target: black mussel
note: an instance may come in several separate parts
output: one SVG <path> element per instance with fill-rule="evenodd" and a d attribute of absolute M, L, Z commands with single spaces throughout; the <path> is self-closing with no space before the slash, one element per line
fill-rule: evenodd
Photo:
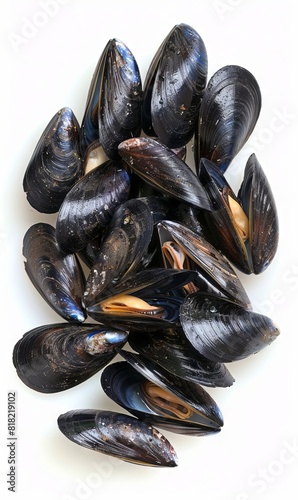
<path fill-rule="evenodd" d="M 140 330 L 161 328 L 172 325 L 179 326 L 179 310 L 182 298 L 179 294 L 175 295 L 175 290 L 180 290 L 185 284 L 193 279 L 197 272 L 158 268 L 149 268 L 140 271 L 122 280 L 112 288 L 107 287 L 98 301 L 86 308 L 89 316 L 98 321 L 125 328 L 132 330 L 136 329 Z"/>
<path fill-rule="evenodd" d="M 124 395 L 124 386 L 120 387 L 116 380 L 114 385 L 112 378 L 117 372 L 117 364 L 112 364 L 103 371 L 101 379 L 103 389 L 110 397 L 136 416 L 142 419 L 147 416 L 143 414 L 144 408 L 138 408 L 138 398 L 140 390 L 140 385 L 150 382 L 149 386 L 152 398 L 151 406 L 149 402 L 150 394 L 146 393 L 144 401 L 142 394 L 140 398 L 147 406 L 148 420 L 172 431 L 200 435 L 218 432 L 223 425 L 223 418 L 220 410 L 214 400 L 201 385 L 178 377 L 164 369 L 147 357 L 120 349 L 119 353 L 131 368 L 139 373 L 143 377 L 137 377 L 131 369 L 124 365 L 124 369 L 129 376 L 120 375 L 119 379 L 126 378 L 127 391 Z M 134 397 L 137 407 L 127 407 L 123 405 L 124 401 L 128 396 L 128 405 Z M 129 382 L 130 377 L 134 378 L 133 383 Z M 119 403 L 123 395 L 122 404 Z M 120 371 L 123 371 L 120 364 Z M 137 387 L 135 384 L 138 379 Z"/>
<path fill-rule="evenodd" d="M 152 236 L 153 228 L 153 219 L 148 205 L 140 199 L 130 199 L 118 207 L 113 215 L 111 222 L 107 229 L 107 232 L 100 245 L 98 255 L 91 269 L 87 278 L 84 295 L 84 302 L 87 306 L 93 304 L 102 293 L 107 286 L 112 286 L 121 279 L 124 279 L 141 265 L 142 259 L 146 253 Z"/>
<path fill-rule="evenodd" d="M 159 191 L 173 198 L 206 210 L 212 210 L 212 205 L 200 181 L 188 165 L 182 160 L 169 148 L 154 139 L 143 137 L 129 139 L 121 143 L 118 148 L 120 155 L 135 172 L 150 185 Z"/>
<path fill-rule="evenodd" d="M 23 183 L 23 188 L 27 196 L 27 200 L 33 208 L 42 213 L 53 213 L 57 212 L 67 193 L 83 174 L 83 169 L 80 149 L 79 144 L 79 124 L 72 110 L 68 107 L 64 107 L 57 112 L 50 121 L 45 129 L 38 142 L 25 172 Z"/>
<path fill-rule="evenodd" d="M 208 61 L 205 45 L 201 37 L 191 26 L 181 23 L 172 29 L 159 48 L 153 59 L 148 71 L 144 85 L 143 126 L 144 131 L 150 135 L 154 134 L 166 145 L 171 148 L 179 147 L 185 145 L 192 137 L 197 120 L 202 97 L 206 85 Z"/>
<path fill-rule="evenodd" d="M 13 363 L 21 380 L 33 390 L 44 393 L 55 393 L 69 389 L 87 380 L 110 362 L 117 354 L 116 348 L 122 347 L 126 342 L 128 333 L 120 330 L 113 330 L 102 325 L 86 324 L 82 325 L 61 323 L 40 326 L 26 333 L 16 344 L 13 351 Z"/>
<path fill-rule="evenodd" d="M 266 269 L 276 254 L 278 243 L 278 217 L 274 198 L 268 180 L 255 155 L 253 153 L 249 158 L 245 168 L 243 181 L 237 197 L 224 176 L 213 163 L 205 159 L 201 160 L 200 167 L 200 178 L 213 204 L 214 211 L 203 214 L 209 233 L 210 238 L 214 244 L 238 269 L 247 274 L 253 273 L 258 274 Z"/>
<path fill-rule="evenodd" d="M 211 387 L 229 387 L 234 383 L 234 379 L 224 364 L 210 361 L 200 354 L 190 343 L 186 338 L 182 330 L 178 329 L 171 329 L 157 330 L 150 332 L 130 332 L 128 340 L 129 344 L 133 350 L 152 360 L 170 372 L 179 377 L 192 382 Z"/>
<path fill-rule="evenodd" d="M 277 251 L 279 238 L 279 226 L 277 209 L 272 191 L 267 178 L 255 154 L 252 154 L 249 158 L 245 167 L 244 176 L 238 195 L 244 211 L 248 218 L 248 232 L 249 250 L 251 261 L 251 268 L 254 274 L 258 274 L 262 273 L 272 261 Z"/>
<path fill-rule="evenodd" d="M 57 241 L 62 249 L 67 252 L 77 252 L 81 250 L 91 241 L 100 235 L 103 227 L 108 226 L 117 207 L 124 202 L 128 200 L 130 191 L 130 177 L 128 173 L 121 163 L 108 159 L 105 163 L 92 170 L 78 181 L 65 198 L 63 203 L 60 208 L 57 219 L 56 228 Z"/>
<path fill-rule="evenodd" d="M 115 412 L 90 409 L 92 410 L 74 410 L 66 412 L 58 417 L 58 426 L 61 432 L 69 439 L 75 443 L 92 450 L 138 465 L 162 467 L 173 467 L 178 465 L 176 452 L 170 443 L 158 430 L 142 421 L 131 416 Z"/>
<path fill-rule="evenodd" d="M 212 361 L 225 363 L 240 360 L 245 358 L 260 351 L 273 342 L 279 334 L 278 328 L 270 318 L 261 314 L 244 308 L 230 300 L 213 296 L 213 295 L 197 292 L 186 297 L 180 308 L 180 317 L 181 325 L 188 341 L 204 356 Z"/>
<path fill-rule="evenodd" d="M 131 137 L 140 135 L 141 129 L 142 84 L 139 69 L 136 61 L 132 53 L 125 44 L 118 39 L 111 39 L 108 44 L 104 66 L 102 71 L 98 107 L 98 125 L 99 141 L 108 157 L 115 160 L 119 158 L 118 151 L 118 144 Z"/>
<path fill-rule="evenodd" d="M 246 307 L 252 307 L 246 292 L 240 280 L 226 257 L 202 236 L 194 232 L 186 226 L 180 223 L 167 220 L 169 221 L 161 221 L 158 225 L 160 233 L 160 239 L 164 257 L 165 257 L 165 263 L 169 262 L 172 267 L 180 269 L 186 268 L 193 269 L 197 269 L 199 273 L 199 277 L 194 283 L 194 289 L 205 290 L 206 285 L 211 290 L 234 300 L 238 303 Z"/>
<path fill-rule="evenodd" d="M 107 53 L 109 48 L 110 40 L 106 45 L 99 58 L 92 77 L 88 92 L 84 114 L 81 124 L 80 133 L 80 144 L 83 157 L 85 157 L 87 150 L 92 143 L 99 143 L 98 118 L 99 98 L 103 80 L 103 73 L 105 65 Z"/>
<path fill-rule="evenodd" d="M 253 75 L 243 67 L 235 65 L 228 65 L 218 70 L 210 79 L 202 99 L 198 123 L 198 135 L 195 148 L 196 165 L 198 169 L 200 159 L 205 158 L 211 161 L 224 173 L 230 163 L 249 138 L 257 122 L 261 108 L 261 94 L 258 83 Z"/>
<path fill-rule="evenodd" d="M 27 230 L 23 240 L 23 255 L 25 259 L 25 269 L 28 276 L 35 287 L 47 303 L 63 318 L 69 321 L 82 322 L 86 319 L 86 315 L 82 302 L 85 278 L 78 260 L 74 254 L 67 254 L 61 250 L 57 242 L 56 237 L 55 228 L 49 224 L 45 223 L 36 223 Z"/>
<path fill-rule="evenodd" d="M 95 140 L 87 147 L 83 158 L 83 167 L 84 175 L 88 173 L 94 169 L 105 163 L 108 159 L 103 150 L 101 144 L 100 146 L 99 140 Z"/>

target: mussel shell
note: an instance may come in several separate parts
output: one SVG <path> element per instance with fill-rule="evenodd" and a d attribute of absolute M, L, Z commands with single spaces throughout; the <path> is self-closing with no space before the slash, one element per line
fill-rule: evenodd
<path fill-rule="evenodd" d="M 173 467 L 178 465 L 177 456 L 175 450 L 166 438 L 157 430 L 153 427 L 131 416 L 110 411 L 86 409 L 87 410 L 74 410 L 66 412 L 58 417 L 58 426 L 61 432 L 70 440 L 82 446 L 131 463 L 142 465 L 165 467 Z"/>
<path fill-rule="evenodd" d="M 182 300 L 181 296 L 178 292 L 185 284 L 193 279 L 197 272 L 160 268 L 148 268 L 134 274 L 111 288 L 106 288 L 98 301 L 92 305 L 87 307 L 87 311 L 90 317 L 96 320 L 118 327 L 122 327 L 131 330 L 135 329 L 139 330 L 160 328 L 179 325 L 179 311 Z M 108 311 L 103 309 L 103 301 L 109 299 L 119 304 L 119 299 L 121 295 L 129 295 L 144 300 L 146 303 L 158 308 L 157 313 L 145 311 L 147 309 L 136 311 L 115 311 L 113 308 Z M 177 294 L 174 293 L 178 290 Z"/>
<path fill-rule="evenodd" d="M 279 225 L 276 205 L 272 191 L 267 178 L 255 154 L 252 154 L 249 158 L 245 168 L 243 181 L 239 191 L 238 196 L 249 221 L 249 245 L 250 249 L 252 270 L 255 274 L 259 274 L 266 270 L 269 265 L 272 261 L 277 251 L 279 238 Z"/>
<path fill-rule="evenodd" d="M 190 26 L 186 24 L 179 24 L 174 27 L 168 35 L 158 52 L 159 53 L 157 67 L 154 73 L 154 81 L 151 98 L 151 116 L 153 128 L 159 139 L 171 149 L 185 145 L 192 137 L 197 120 L 202 97 L 206 85 L 207 75 L 207 52 L 203 41 L 199 34 Z M 150 92 L 146 92 L 146 99 L 150 96 Z"/>
<path fill-rule="evenodd" d="M 110 40 L 106 45 L 99 58 L 92 77 L 88 92 L 84 114 L 81 124 L 80 135 L 80 141 L 82 154 L 84 158 L 87 150 L 87 148 L 95 141 L 99 142 L 98 121 L 99 98 L 101 90 L 103 78 L 103 70 L 104 70 L 107 53 L 110 44 Z"/>
<path fill-rule="evenodd" d="M 240 201 L 235 194 L 224 176 L 213 163 L 206 159 L 202 159 L 200 163 L 200 178 L 213 204 L 213 211 L 208 212 L 204 212 L 205 225 L 208 229 L 208 235 L 206 236 L 218 250 L 222 252 L 235 267 L 246 274 L 252 274 L 252 269 L 248 242 L 243 241 L 236 228 L 236 224 L 228 203 L 227 196 L 228 194 L 240 204 Z"/>
<path fill-rule="evenodd" d="M 42 213 L 54 213 L 58 211 L 67 193 L 83 174 L 83 169 L 79 144 L 79 124 L 72 110 L 68 107 L 64 107 L 55 114 L 46 127 L 38 142 L 30 160 L 24 175 L 23 184 L 23 188 L 27 196 L 27 200 L 33 208 Z"/>
<path fill-rule="evenodd" d="M 215 401 L 201 385 L 181 378 L 171 373 L 147 357 L 121 349 L 118 352 L 132 367 L 147 379 L 172 394 L 199 413 L 201 417 L 201 424 L 214 429 L 219 430 L 223 423 L 223 417 L 219 408 Z"/>
<path fill-rule="evenodd" d="M 261 94 L 259 86 L 254 76 L 245 68 L 235 65 L 228 65 L 218 70 L 210 79 L 202 99 L 198 123 L 198 136 L 195 151 L 197 168 L 202 157 L 212 161 L 224 173 L 232 160 L 249 138 L 256 124 L 261 108 Z"/>
<path fill-rule="evenodd" d="M 87 380 L 111 361 L 117 354 L 115 348 L 123 346 L 127 339 L 127 332 L 116 330 L 112 330 L 102 325 L 87 324 L 81 325 L 61 323 L 40 326 L 26 333 L 16 344 L 13 351 L 13 362 L 19 377 L 27 386 L 36 391 L 44 393 L 55 393 L 69 389 Z"/>
<path fill-rule="evenodd" d="M 213 424 L 208 425 L 206 418 L 187 405 L 180 398 L 178 404 L 177 399 L 167 392 L 163 394 L 165 400 L 168 393 L 169 395 L 169 401 L 176 400 L 172 407 L 170 403 L 167 408 L 162 403 L 161 405 L 147 398 L 146 385 L 149 380 L 136 370 L 127 362 L 124 361 L 110 364 L 103 371 L 101 377 L 101 384 L 104 391 L 112 400 L 135 416 L 146 422 L 176 433 L 194 435 L 199 436 L 218 432 L 220 428 L 215 428 Z"/>
<path fill-rule="evenodd" d="M 211 210 L 212 206 L 208 197 L 200 181 L 188 165 L 182 160 L 169 148 L 153 139 L 144 137 L 139 137 L 126 140 L 120 144 L 118 148 L 120 155 L 135 172 L 150 185 L 159 191 L 175 199 L 186 202 L 197 207 L 207 210 Z"/>
<path fill-rule="evenodd" d="M 153 219 L 148 205 L 139 199 L 130 199 L 118 207 L 114 213 L 106 235 L 103 239 L 99 248 L 98 256 L 89 273 L 86 283 L 84 295 L 84 304 L 91 305 L 109 284 L 110 286 L 122 279 L 126 277 L 140 266 L 143 257 L 147 251 L 152 236 L 153 228 Z"/>
<path fill-rule="evenodd" d="M 244 308 L 227 299 L 219 298 L 199 292 L 186 297 L 180 308 L 180 319 L 183 330 L 187 338 L 194 348 L 198 350 L 205 357 L 215 362 L 227 363 L 243 359 L 253 354 L 257 353 L 273 342 L 279 334 L 279 330 L 270 318 L 261 314 Z"/>
<path fill-rule="evenodd" d="M 139 69 L 136 61 L 132 53 L 125 44 L 118 39 L 113 38 L 108 45 L 102 77 L 101 89 L 99 97 L 98 112 L 98 124 L 99 140 L 107 156 L 114 160 L 119 159 L 118 150 L 118 144 L 131 137 L 139 136 L 141 131 L 142 84 Z"/>
<path fill-rule="evenodd" d="M 229 387 L 234 383 L 234 379 L 224 364 L 212 362 L 200 354 L 189 342 L 181 329 L 166 329 L 149 332 L 143 332 L 140 336 L 140 332 L 130 332 L 128 340 L 129 344 L 133 350 L 152 360 L 156 363 L 175 375 L 186 380 L 206 386 L 211 387 Z"/>
<path fill-rule="evenodd" d="M 234 300 L 238 303 L 246 307 L 250 307 L 251 303 L 241 282 L 228 260 L 210 243 L 202 236 L 195 233 L 185 225 L 177 222 L 176 221 L 161 221 L 157 227 L 167 230 L 173 239 L 183 250 L 198 267 L 198 271 L 206 278 L 208 282 L 226 296 Z"/>
<path fill-rule="evenodd" d="M 61 250 L 57 242 L 56 237 L 55 228 L 49 224 L 45 223 L 36 223 L 27 230 L 23 240 L 23 253 L 25 260 L 25 269 L 28 276 L 32 283 L 47 303 L 63 318 L 69 321 L 82 322 L 86 319 L 86 314 L 82 302 L 85 278 L 78 260 L 74 254 L 67 254 Z"/>
<path fill-rule="evenodd" d="M 65 198 L 63 203 L 60 208 L 57 219 L 56 228 L 56 232 L 57 240 L 60 246 L 64 251 L 76 253 L 81 250 L 91 241 L 101 234 L 102 228 L 108 226 L 117 207 L 129 198 L 130 184 L 130 177 L 127 171 L 123 167 L 121 163 L 108 160 L 108 161 L 91 171 L 78 181 Z"/>

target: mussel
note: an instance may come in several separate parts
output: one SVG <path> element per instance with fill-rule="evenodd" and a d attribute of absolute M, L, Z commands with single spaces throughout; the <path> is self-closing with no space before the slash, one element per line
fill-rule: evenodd
<path fill-rule="evenodd" d="M 212 210 L 212 205 L 200 181 L 188 165 L 182 160 L 169 148 L 153 139 L 144 137 L 139 137 L 126 140 L 121 143 L 118 148 L 120 155 L 135 172 L 150 185 L 159 191 L 173 198 L 206 210 Z"/>
<path fill-rule="evenodd" d="M 107 286 L 111 287 L 121 279 L 124 279 L 136 269 L 140 266 L 143 257 L 147 251 L 152 236 L 153 228 L 153 220 L 149 206 L 140 199 L 130 199 L 117 208 L 107 229 L 106 237 L 104 236 L 98 249 L 98 255 L 94 262 L 87 278 L 84 295 L 84 303 L 88 305 L 92 304 L 102 293 Z"/>
<path fill-rule="evenodd" d="M 70 108 L 64 107 L 57 112 L 50 121 L 45 129 L 38 142 L 25 172 L 23 183 L 23 188 L 26 193 L 28 201 L 33 208 L 42 213 L 54 213 L 58 211 L 66 195 L 79 178 L 83 175 L 83 169 L 79 141 L 79 132 L 80 128 L 76 117 Z"/>
<path fill-rule="evenodd" d="M 173 467 L 178 465 L 177 456 L 175 450 L 169 442 L 158 430 L 142 421 L 129 415 L 109 411 L 89 409 L 91 410 L 71 410 L 59 416 L 58 421 L 58 426 L 61 432 L 69 439 L 75 443 L 95 451 L 100 452 L 125 461 L 140 465 L 162 467 Z"/>
<path fill-rule="evenodd" d="M 197 169 L 201 158 L 205 158 L 211 161 L 224 173 L 233 159 L 249 138 L 257 122 L 261 108 L 261 93 L 258 83 L 253 75 L 245 68 L 235 65 L 228 65 L 218 70 L 209 81 L 202 99 L 198 122 L 198 127 L 194 152 Z"/>
<path fill-rule="evenodd" d="M 197 120 L 203 93 L 206 85 L 208 64 L 205 45 L 200 35 L 189 25 L 182 23 L 174 27 L 167 36 L 154 56 L 146 76 L 144 87 L 143 119 L 142 124 L 143 129 L 147 135 L 155 135 L 167 146 L 171 148 L 179 147 L 186 144 L 192 137 Z"/>
<path fill-rule="evenodd" d="M 217 248 L 224 253 L 227 257 L 238 269 L 247 274 L 253 273 L 258 274 L 266 270 L 277 252 L 279 236 L 277 210 L 273 194 L 266 176 L 254 153 L 248 159 L 244 172 L 243 180 L 237 197 L 224 176 L 213 163 L 205 159 L 201 160 L 200 167 L 200 178 L 213 204 L 213 211 L 203 214 L 209 233 L 210 239 Z"/>
<path fill-rule="evenodd" d="M 130 331 L 128 342 L 132 349 L 144 357 L 148 358 L 180 378 L 209 387 L 230 387 L 234 382 L 234 378 L 223 363 L 213 362 L 201 355 L 192 345 L 187 339 L 181 328 L 170 328 L 139 333 Z"/>
<path fill-rule="evenodd" d="M 160 268 L 149 268 L 140 271 L 122 280 L 113 287 L 105 290 L 101 296 L 92 304 L 86 308 L 88 315 L 97 321 L 131 330 L 148 330 L 170 326 L 179 325 L 179 310 L 183 297 L 179 292 L 185 284 L 192 280 L 197 273 L 194 271 L 168 269 Z"/>
<path fill-rule="evenodd" d="M 179 378 L 165 370 L 159 365 L 141 355 L 122 350 L 119 351 L 126 361 L 111 364 L 104 369 L 101 376 L 101 383 L 104 390 L 111 399 L 137 417 L 147 422 L 162 428 L 178 433 L 200 436 L 219 432 L 223 424 L 223 419 L 220 411 L 214 400 L 199 384 Z"/>
<path fill-rule="evenodd" d="M 75 253 L 81 250 L 91 241 L 101 234 L 102 228 L 108 226 L 117 207 L 129 198 L 130 186 L 130 176 L 124 167 L 118 162 L 108 159 L 105 163 L 94 169 L 79 180 L 66 196 L 58 214 L 56 226 L 56 234 L 57 240 L 61 248 L 66 252 Z"/>
<path fill-rule="evenodd" d="M 272 319 L 260 313 L 248 310 L 228 299 L 219 298 L 211 294 L 197 292 L 186 296 L 180 308 L 180 320 L 182 328 L 188 341 L 204 356 L 211 361 L 225 363 L 237 361 L 259 352 L 273 342 L 279 336 L 279 330 Z"/>
<path fill-rule="evenodd" d="M 47 303 L 63 318 L 69 321 L 82 322 L 86 319 L 86 313 L 82 302 L 85 279 L 81 266 L 77 258 L 74 254 L 68 254 L 61 250 L 57 242 L 55 228 L 49 224 L 45 223 L 36 223 L 27 230 L 23 240 L 23 253 L 25 260 L 25 270 L 32 283 Z"/>
<path fill-rule="evenodd" d="M 33 329 L 26 333 L 16 344 L 13 351 L 13 362 L 19 377 L 23 382 L 32 389 L 44 393 L 55 393 L 71 388 L 87 380 L 111 361 L 117 354 L 116 348 L 122 347 L 127 340 L 128 333 L 124 331 L 111 329 L 101 325 L 88 324 L 80 325 L 64 323 L 57 323 L 41 326 Z"/>
<path fill-rule="evenodd" d="M 252 307 L 246 292 L 239 278 L 227 259 L 210 243 L 203 236 L 196 233 L 183 224 L 173 221 L 165 220 L 158 223 L 159 234 L 165 262 L 166 266 L 169 262 L 174 268 L 181 269 L 186 268 L 198 270 L 199 275 L 194 283 L 194 291 L 199 290 L 214 292 L 232 299 L 246 307 Z"/>

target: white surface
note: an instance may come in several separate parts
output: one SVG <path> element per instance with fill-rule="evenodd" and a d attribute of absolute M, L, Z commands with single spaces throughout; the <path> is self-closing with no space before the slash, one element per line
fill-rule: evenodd
<path fill-rule="evenodd" d="M 1 14 L 1 41 L 3 49 L 1 107 L 2 134 L 1 147 L 1 314 L 2 323 L 1 396 L 1 498 L 8 498 L 6 479 L 8 450 L 7 446 L 6 401 L 8 389 L 17 391 L 17 489 L 19 498 L 66 500 L 108 498 L 149 500 L 161 498 L 166 484 L 166 499 L 192 498 L 228 500 L 292 500 L 297 496 L 298 449 L 296 402 L 297 396 L 297 329 L 298 255 L 295 241 L 297 224 L 297 188 L 298 182 L 296 146 L 297 142 L 297 83 L 293 71 L 297 44 L 294 40 L 294 2 L 287 0 L 280 1 L 236 0 L 209 1 L 199 0 L 134 2 L 130 1 L 54 0 L 18 0 L 9 4 L 10 11 Z M 274 344 L 253 358 L 228 366 L 236 379 L 234 387 L 210 391 L 222 410 L 225 422 L 222 432 L 214 437 L 190 438 L 164 432 L 174 446 L 179 457 L 179 466 L 174 469 L 156 469 L 133 466 L 84 449 L 66 440 L 57 428 L 56 419 L 59 414 L 74 408 L 116 408 L 101 391 L 98 375 L 74 389 L 55 395 L 42 395 L 29 390 L 17 378 L 10 358 L 15 342 L 29 329 L 58 319 L 37 294 L 25 275 L 21 250 L 23 234 L 32 223 L 53 218 L 40 215 L 28 206 L 22 190 L 23 174 L 39 136 L 54 113 L 63 106 L 70 106 L 81 121 L 91 76 L 101 52 L 109 38 L 117 37 L 127 44 L 137 59 L 143 78 L 151 59 L 160 43 L 174 25 L 182 22 L 190 24 L 200 33 L 206 44 L 209 60 L 209 77 L 222 66 L 235 63 L 244 66 L 256 76 L 262 91 L 263 105 L 259 121 L 251 139 L 230 168 L 229 175 L 232 185 L 238 186 L 247 157 L 253 150 L 268 175 L 277 203 L 280 221 L 280 245 L 276 259 L 263 276 L 241 276 L 255 309 L 271 316 L 280 325 L 281 335 Z"/>

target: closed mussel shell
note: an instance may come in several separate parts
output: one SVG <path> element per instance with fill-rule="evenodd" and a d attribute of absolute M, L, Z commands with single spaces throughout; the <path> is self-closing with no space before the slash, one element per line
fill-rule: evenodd
<path fill-rule="evenodd" d="M 125 44 L 118 39 L 113 38 L 108 44 L 102 76 L 98 107 L 98 124 L 99 140 L 107 156 L 112 159 L 118 159 L 118 144 L 131 137 L 140 135 L 141 129 L 142 84 L 139 69 L 136 61 L 132 53 Z"/>
<path fill-rule="evenodd" d="M 25 172 L 23 183 L 23 188 L 26 193 L 28 201 L 33 208 L 42 213 L 54 213 L 58 211 L 67 193 L 82 175 L 83 171 L 79 141 L 79 132 L 80 128 L 77 120 L 72 110 L 68 107 L 64 107 L 57 112 L 48 124 L 38 142 Z"/>
<path fill-rule="evenodd" d="M 123 346 L 127 339 L 127 333 L 123 331 L 113 330 L 101 325 L 86 324 L 82 325 L 63 323 L 58 323 L 40 326 L 29 331 L 18 341 L 13 350 L 13 363 L 21 380 L 33 390 L 44 393 L 55 393 L 71 388 L 87 380 L 111 361 L 117 354 L 115 348 Z"/>
<path fill-rule="evenodd" d="M 240 360 L 259 352 L 269 345 L 276 339 L 279 334 L 278 328 L 270 318 L 264 315 L 244 308 L 227 299 L 217 297 L 199 292 L 186 297 L 180 308 L 180 319 L 182 327 L 186 337 L 195 349 L 196 349 L 204 356 L 212 361 L 225 363 Z"/>
<path fill-rule="evenodd" d="M 153 228 L 153 219 L 149 208 L 146 203 L 139 199 L 131 199 L 122 204 L 117 208 L 107 229 L 106 236 L 104 237 L 98 250 L 98 256 L 93 265 L 87 278 L 84 295 L 84 300 L 85 304 L 90 305 L 103 291 L 108 285 L 111 286 L 127 276 L 140 266 L 142 259 L 146 252 L 151 239 Z"/>
<path fill-rule="evenodd" d="M 86 319 L 86 315 L 82 302 L 84 286 L 84 276 L 79 262 L 74 254 L 67 254 L 61 250 L 57 242 L 56 237 L 55 228 L 49 224 L 45 223 L 36 223 L 28 229 L 23 240 L 23 253 L 25 260 L 25 270 L 32 283 L 47 303 L 63 318 L 69 321 L 82 322 Z"/>
<path fill-rule="evenodd" d="M 176 452 L 168 440 L 155 428 L 131 416 L 115 412 L 100 410 L 71 410 L 59 416 L 58 421 L 58 426 L 61 432 L 69 439 L 75 443 L 92 450 L 129 462 L 140 465 L 162 467 L 173 467 L 178 465 Z"/>
<path fill-rule="evenodd" d="M 79 180 L 66 197 L 59 211 L 56 226 L 56 232 L 57 240 L 61 248 L 67 252 L 77 252 L 81 250 L 91 241 L 100 235 L 103 227 L 106 227 L 110 222 L 117 207 L 129 198 L 130 186 L 130 177 L 128 173 L 119 162 L 108 161 L 94 169 Z"/>
<path fill-rule="evenodd" d="M 199 34 L 190 26 L 182 23 L 174 27 L 165 40 L 159 52 L 158 62 L 153 85 L 151 99 L 151 116 L 153 128 L 159 139 L 171 149 L 185 145 L 192 137 L 197 120 L 202 97 L 206 85 L 207 75 L 207 52 L 203 41 Z M 151 94 L 147 93 L 146 98 Z"/>
<path fill-rule="evenodd" d="M 139 332 L 130 332 L 129 339 L 129 344 L 133 350 L 152 360 L 170 372 L 179 377 L 189 381 L 210 387 L 228 387 L 233 384 L 234 379 L 224 364 L 216 362 L 212 362 L 200 354 L 197 350 L 193 348 L 181 329 L 165 329 L 148 332 L 143 332 L 140 336 Z"/>
<path fill-rule="evenodd" d="M 200 208 L 207 210 L 211 210 L 212 206 L 208 196 L 198 178 L 187 164 L 176 155 L 171 149 L 151 138 L 140 137 L 126 140 L 120 144 L 118 148 L 120 155 L 135 172 L 150 185 L 160 192 L 178 200 L 183 201 Z"/>
<path fill-rule="evenodd" d="M 205 158 L 211 161 L 224 173 L 233 159 L 249 138 L 256 124 L 261 108 L 261 95 L 259 86 L 254 76 L 245 68 L 235 65 L 228 65 L 218 70 L 209 81 L 202 99 L 198 123 L 198 134 L 197 143 L 195 148 L 196 164 L 198 169 L 200 159 Z"/>

